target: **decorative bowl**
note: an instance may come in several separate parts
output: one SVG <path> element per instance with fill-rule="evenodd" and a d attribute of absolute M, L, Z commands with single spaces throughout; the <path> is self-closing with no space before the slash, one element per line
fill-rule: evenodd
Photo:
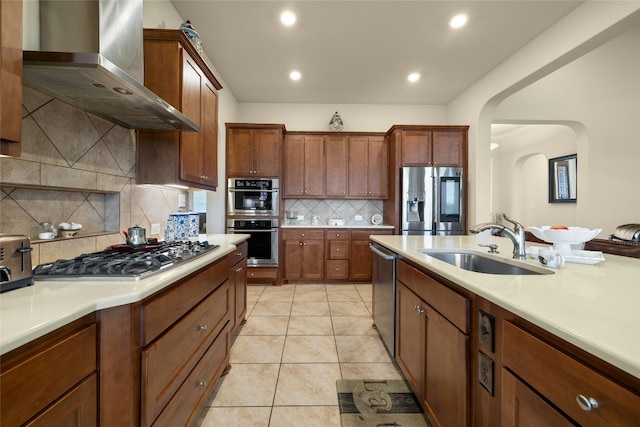
<path fill-rule="evenodd" d="M 571 245 L 576 244 L 581 244 L 591 240 L 597 236 L 603 229 L 590 229 L 582 227 L 578 227 L 572 226 L 567 229 L 553 229 L 549 226 L 543 226 L 541 227 L 528 227 L 535 236 L 540 239 L 553 244 L 555 250 L 557 250 L 565 254 L 571 254 L 572 250 Z"/>

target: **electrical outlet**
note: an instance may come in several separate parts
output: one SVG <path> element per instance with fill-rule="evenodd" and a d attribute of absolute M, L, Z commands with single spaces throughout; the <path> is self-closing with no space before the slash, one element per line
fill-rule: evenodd
<path fill-rule="evenodd" d="M 355 215 L 355 220 L 357 221 L 361 221 L 363 220 L 363 216 L 361 215 Z"/>
<path fill-rule="evenodd" d="M 494 394 L 493 382 L 494 372 L 494 364 L 493 360 L 482 352 L 479 352 L 478 357 L 478 380 L 483 387 L 493 396 Z"/>
<path fill-rule="evenodd" d="M 151 234 L 160 234 L 160 224 L 156 224 L 151 224 Z"/>
<path fill-rule="evenodd" d="M 178 197 L 178 206 L 179 208 L 183 208 L 186 207 L 186 195 L 184 194 L 179 194 Z"/>
<path fill-rule="evenodd" d="M 297 215 L 297 216 L 296 220 L 300 221 L 305 219 L 304 215 Z"/>

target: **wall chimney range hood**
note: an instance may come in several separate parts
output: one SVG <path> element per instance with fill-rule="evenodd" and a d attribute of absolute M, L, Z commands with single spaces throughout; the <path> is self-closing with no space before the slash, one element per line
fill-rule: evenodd
<path fill-rule="evenodd" d="M 134 129 L 182 131 L 199 131 L 199 126 L 142 84 L 144 78 L 143 25 L 142 14 L 143 0 L 39 0 L 37 11 L 25 9 L 25 14 L 36 13 L 40 16 L 33 21 L 40 23 L 39 28 L 25 28 L 25 32 L 31 32 L 31 39 L 40 41 L 36 49 L 28 50 L 26 45 L 23 54 L 23 84 L 127 128 Z"/>

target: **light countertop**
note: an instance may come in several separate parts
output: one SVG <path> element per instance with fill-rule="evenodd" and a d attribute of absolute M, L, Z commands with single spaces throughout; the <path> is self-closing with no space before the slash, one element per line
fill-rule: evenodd
<path fill-rule="evenodd" d="M 373 241 L 377 242 L 398 254 L 458 284 L 479 296 L 492 302 L 640 379 L 640 259 L 604 254 L 605 261 L 593 265 L 570 263 L 553 270 L 556 274 L 518 276 L 486 274 L 467 271 L 420 253 L 420 248 L 463 249 L 486 253 L 488 248 L 478 247 L 478 243 L 498 243 L 500 253 L 496 257 L 511 258 L 513 245 L 510 239 L 490 236 L 380 236 L 372 236 Z M 538 261 L 529 258 L 523 263 L 542 268 Z M 527 247 L 544 245 L 527 242 Z"/>
<path fill-rule="evenodd" d="M 14 290 L 0 294 L 0 354 L 3 354 L 97 310 L 138 302 L 197 270 L 217 260 L 234 251 L 238 245 L 250 236 L 245 234 L 208 234 L 207 241 L 211 244 L 217 244 L 221 246 L 194 259 L 164 271 L 139 280 L 123 280 L 113 279 L 88 281 L 84 280 L 36 280 L 34 285 Z"/>

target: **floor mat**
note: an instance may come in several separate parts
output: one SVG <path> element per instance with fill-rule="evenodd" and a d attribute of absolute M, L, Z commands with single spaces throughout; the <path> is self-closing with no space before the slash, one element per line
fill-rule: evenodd
<path fill-rule="evenodd" d="M 414 427 L 430 427 L 424 416 L 417 399 L 402 380 L 374 380 L 364 379 L 362 380 L 337 380 L 336 385 L 337 389 L 341 423 L 342 427 L 409 426 Z"/>

